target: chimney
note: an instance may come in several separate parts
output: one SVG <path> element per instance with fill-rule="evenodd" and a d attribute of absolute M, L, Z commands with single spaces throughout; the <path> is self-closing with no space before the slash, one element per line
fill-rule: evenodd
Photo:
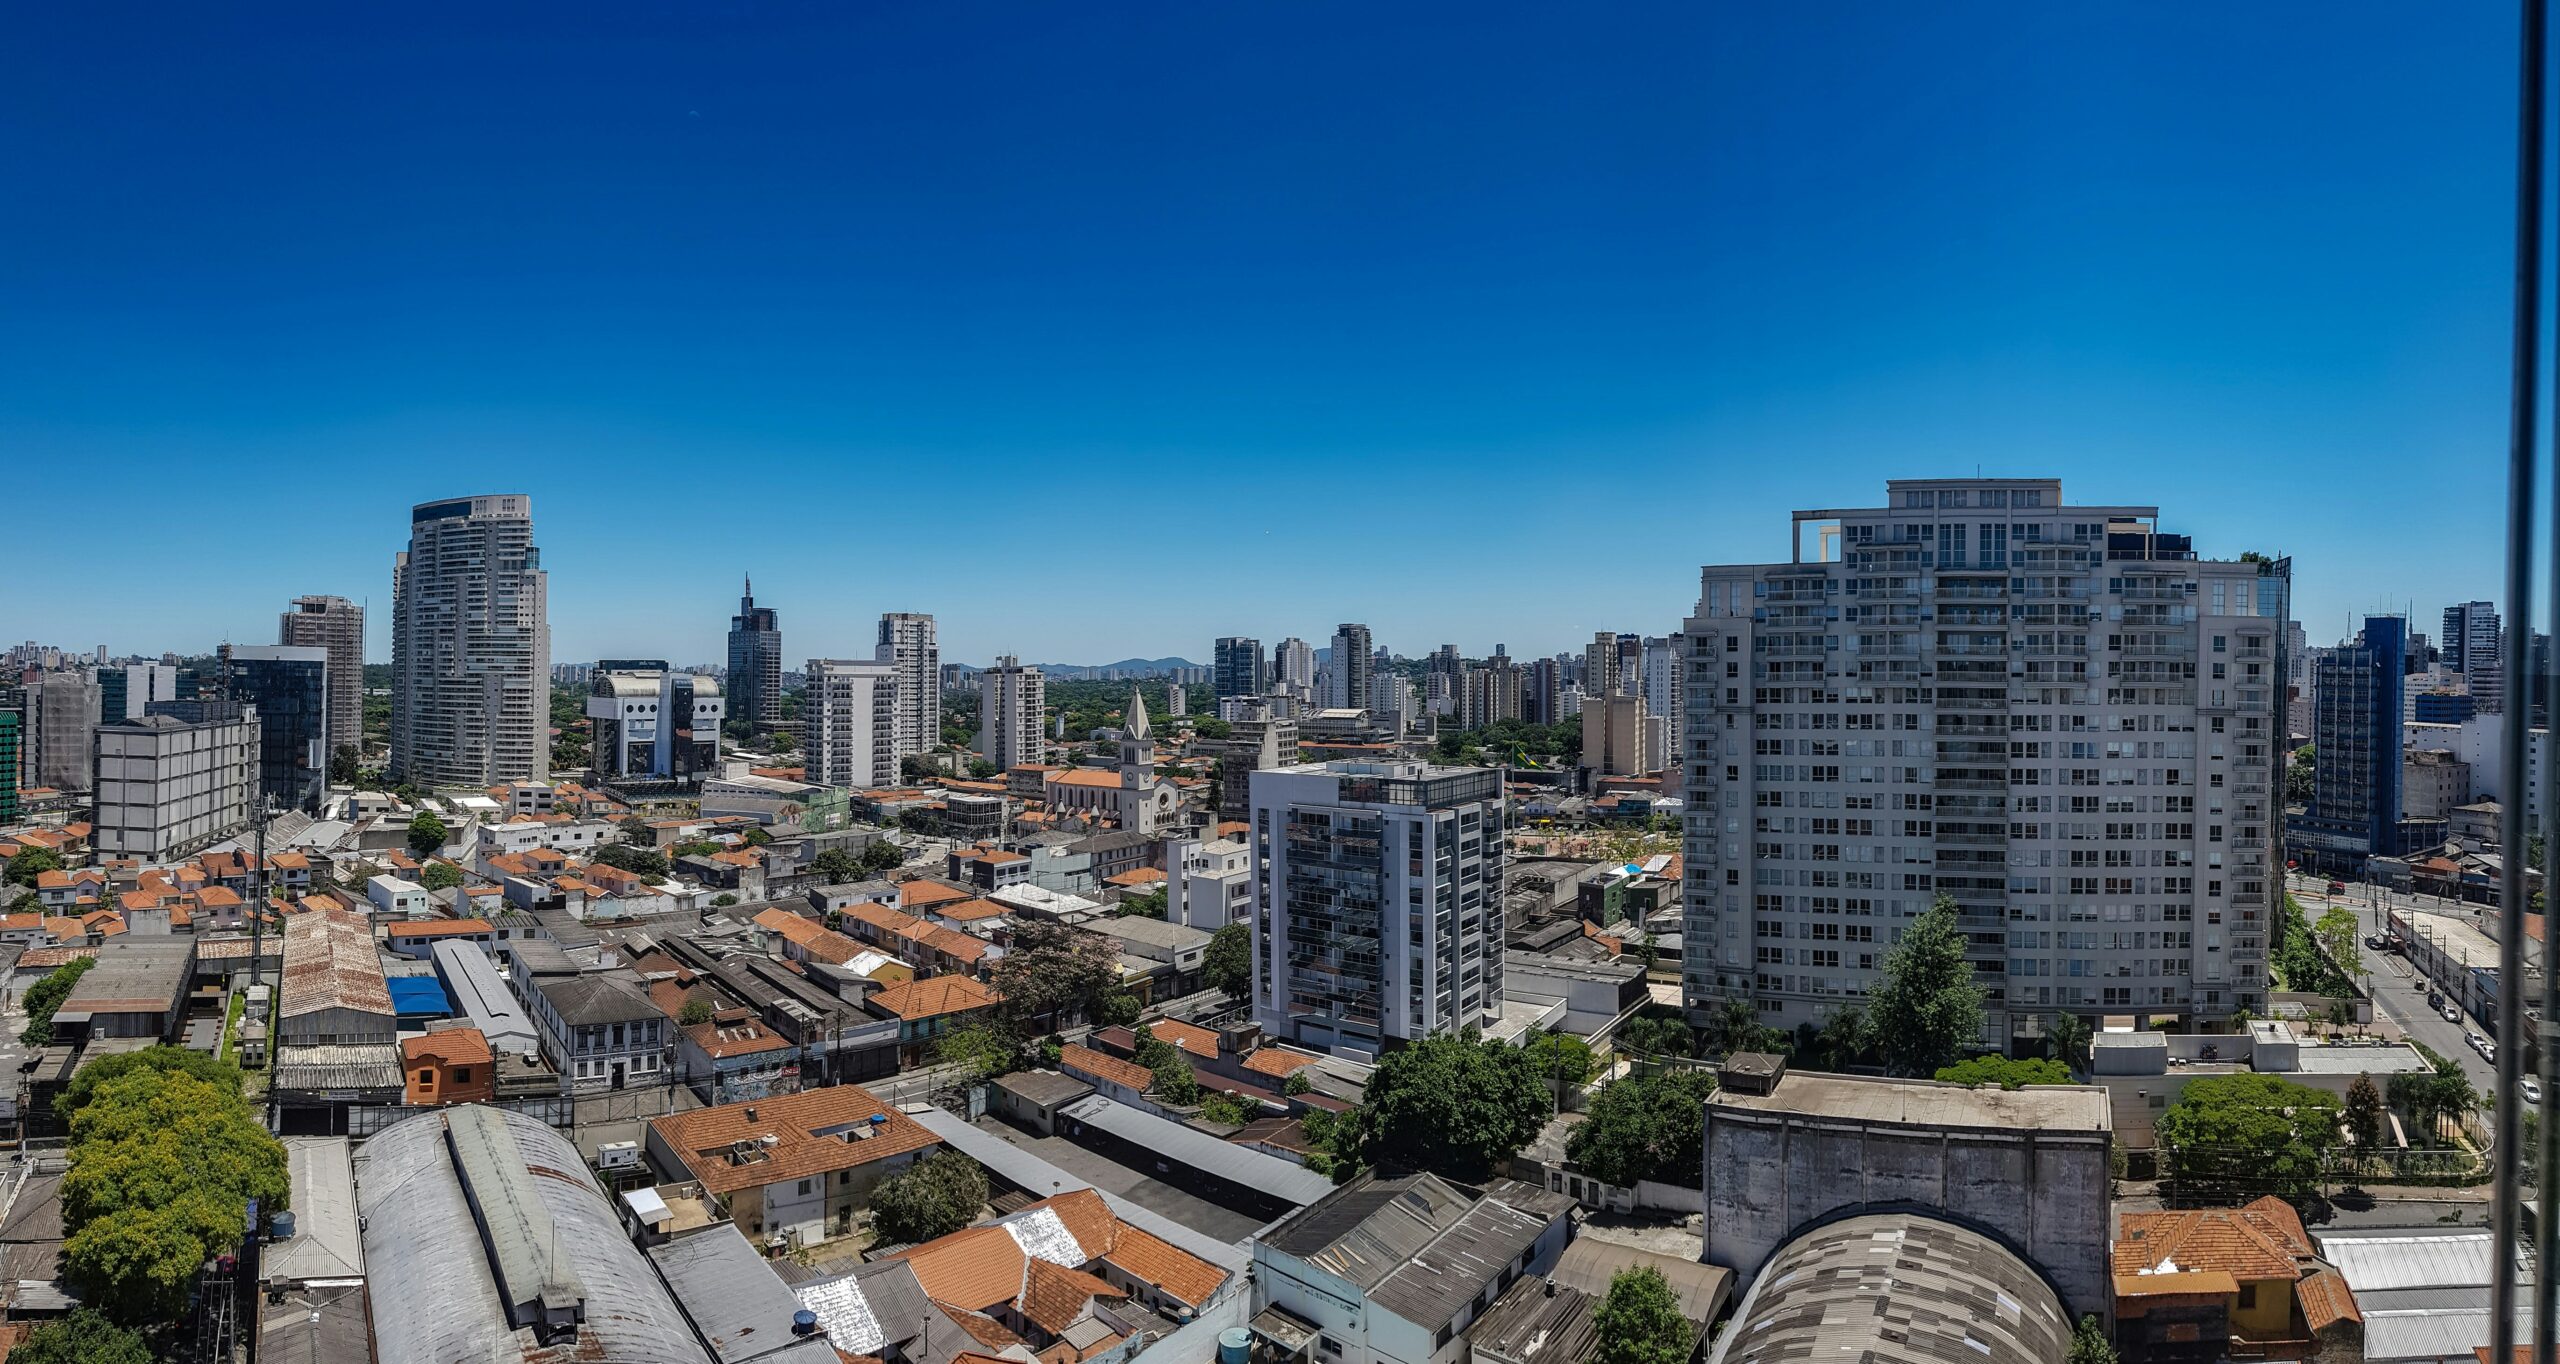
<path fill-rule="evenodd" d="M 746 1121 L 750 1123 L 757 1121 L 757 1110 L 753 1105 L 749 1105 L 744 1110 L 744 1116 Z"/>

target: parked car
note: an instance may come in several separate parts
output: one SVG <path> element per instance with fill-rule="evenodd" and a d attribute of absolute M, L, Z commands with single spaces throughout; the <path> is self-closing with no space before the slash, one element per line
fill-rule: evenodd
<path fill-rule="evenodd" d="M 2459 1008 L 2448 1003 L 2442 1008 L 2443 1017 L 2449 1022 L 2458 1024 L 2463 1020 Z"/>
<path fill-rule="evenodd" d="M 2530 1104 L 2539 1105 L 2542 1100 L 2542 1091 L 2537 1079 L 2530 1077 L 2523 1077 L 2520 1082 L 2520 1091 L 2525 1101 Z"/>
<path fill-rule="evenodd" d="M 2387 950 L 2388 941 L 2382 934 L 2367 935 L 2363 942 L 2367 949 L 2377 951 Z"/>
<path fill-rule="evenodd" d="M 2474 1051 L 2485 1059 L 2494 1062 L 2495 1056 L 2495 1045 L 2481 1034 L 2475 1032 L 2466 1034 L 2466 1042 Z"/>
<path fill-rule="evenodd" d="M 2439 991 L 2429 989 L 2427 996 L 2427 1003 L 2430 1010 L 2441 1011 L 2446 1007 L 2443 997 Z"/>
<path fill-rule="evenodd" d="M 2333 896 L 2346 894 L 2345 882 L 2333 880 L 2327 883 L 2327 893 Z"/>

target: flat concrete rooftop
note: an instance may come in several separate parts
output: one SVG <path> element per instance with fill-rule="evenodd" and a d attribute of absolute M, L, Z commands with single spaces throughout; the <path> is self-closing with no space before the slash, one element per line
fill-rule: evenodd
<path fill-rule="evenodd" d="M 2108 1091 L 2096 1086 L 2034 1086 L 2011 1092 L 1988 1086 L 1976 1088 L 1930 1081 L 1874 1078 L 1788 1071 L 1767 1096 L 1719 1090 L 1708 1100 L 1712 1108 L 1942 1127 L 2018 1130 L 2104 1132 L 2110 1128 Z"/>

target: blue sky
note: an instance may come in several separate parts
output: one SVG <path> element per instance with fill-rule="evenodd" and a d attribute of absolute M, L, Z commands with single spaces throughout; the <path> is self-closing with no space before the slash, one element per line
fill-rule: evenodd
<path fill-rule="evenodd" d="M 2059 475 L 2076 501 L 2155 502 L 2208 553 L 2291 552 L 2312 638 L 2342 635 L 2350 612 L 2495 594 L 2503 438 L 2513 62 L 2503 7 L 2324 4 L 1035 6 L 731 1 L 607 6 L 230 6 L 33 6 L 0 55 L 0 455 L 15 511 L 0 545 L 0 637 L 150 651 L 265 639 L 296 592 L 371 597 L 379 628 L 409 503 L 468 492 L 529 491 L 552 578 L 555 657 L 716 658 L 741 571 L 753 570 L 795 656 L 862 651 L 882 609 L 935 611 L 950 660 L 1206 655 L 1215 634 L 1310 637 L 1359 618 L 1396 650 L 1554 651 L 1600 628 L 1671 630 L 1694 602 L 1698 564 L 1783 557 L 1791 507 L 1872 504 L 1888 476 Z"/>

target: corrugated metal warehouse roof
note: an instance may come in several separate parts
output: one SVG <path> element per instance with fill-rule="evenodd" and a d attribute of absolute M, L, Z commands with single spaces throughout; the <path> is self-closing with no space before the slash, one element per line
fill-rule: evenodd
<path fill-rule="evenodd" d="M 1097 1093 L 1059 1108 L 1057 1116 L 1082 1122 L 1192 1168 L 1227 1179 L 1245 1187 L 1268 1191 L 1303 1207 L 1332 1193 L 1333 1181 L 1308 1168 L 1231 1143 L 1188 1126 L 1119 1103 Z"/>

